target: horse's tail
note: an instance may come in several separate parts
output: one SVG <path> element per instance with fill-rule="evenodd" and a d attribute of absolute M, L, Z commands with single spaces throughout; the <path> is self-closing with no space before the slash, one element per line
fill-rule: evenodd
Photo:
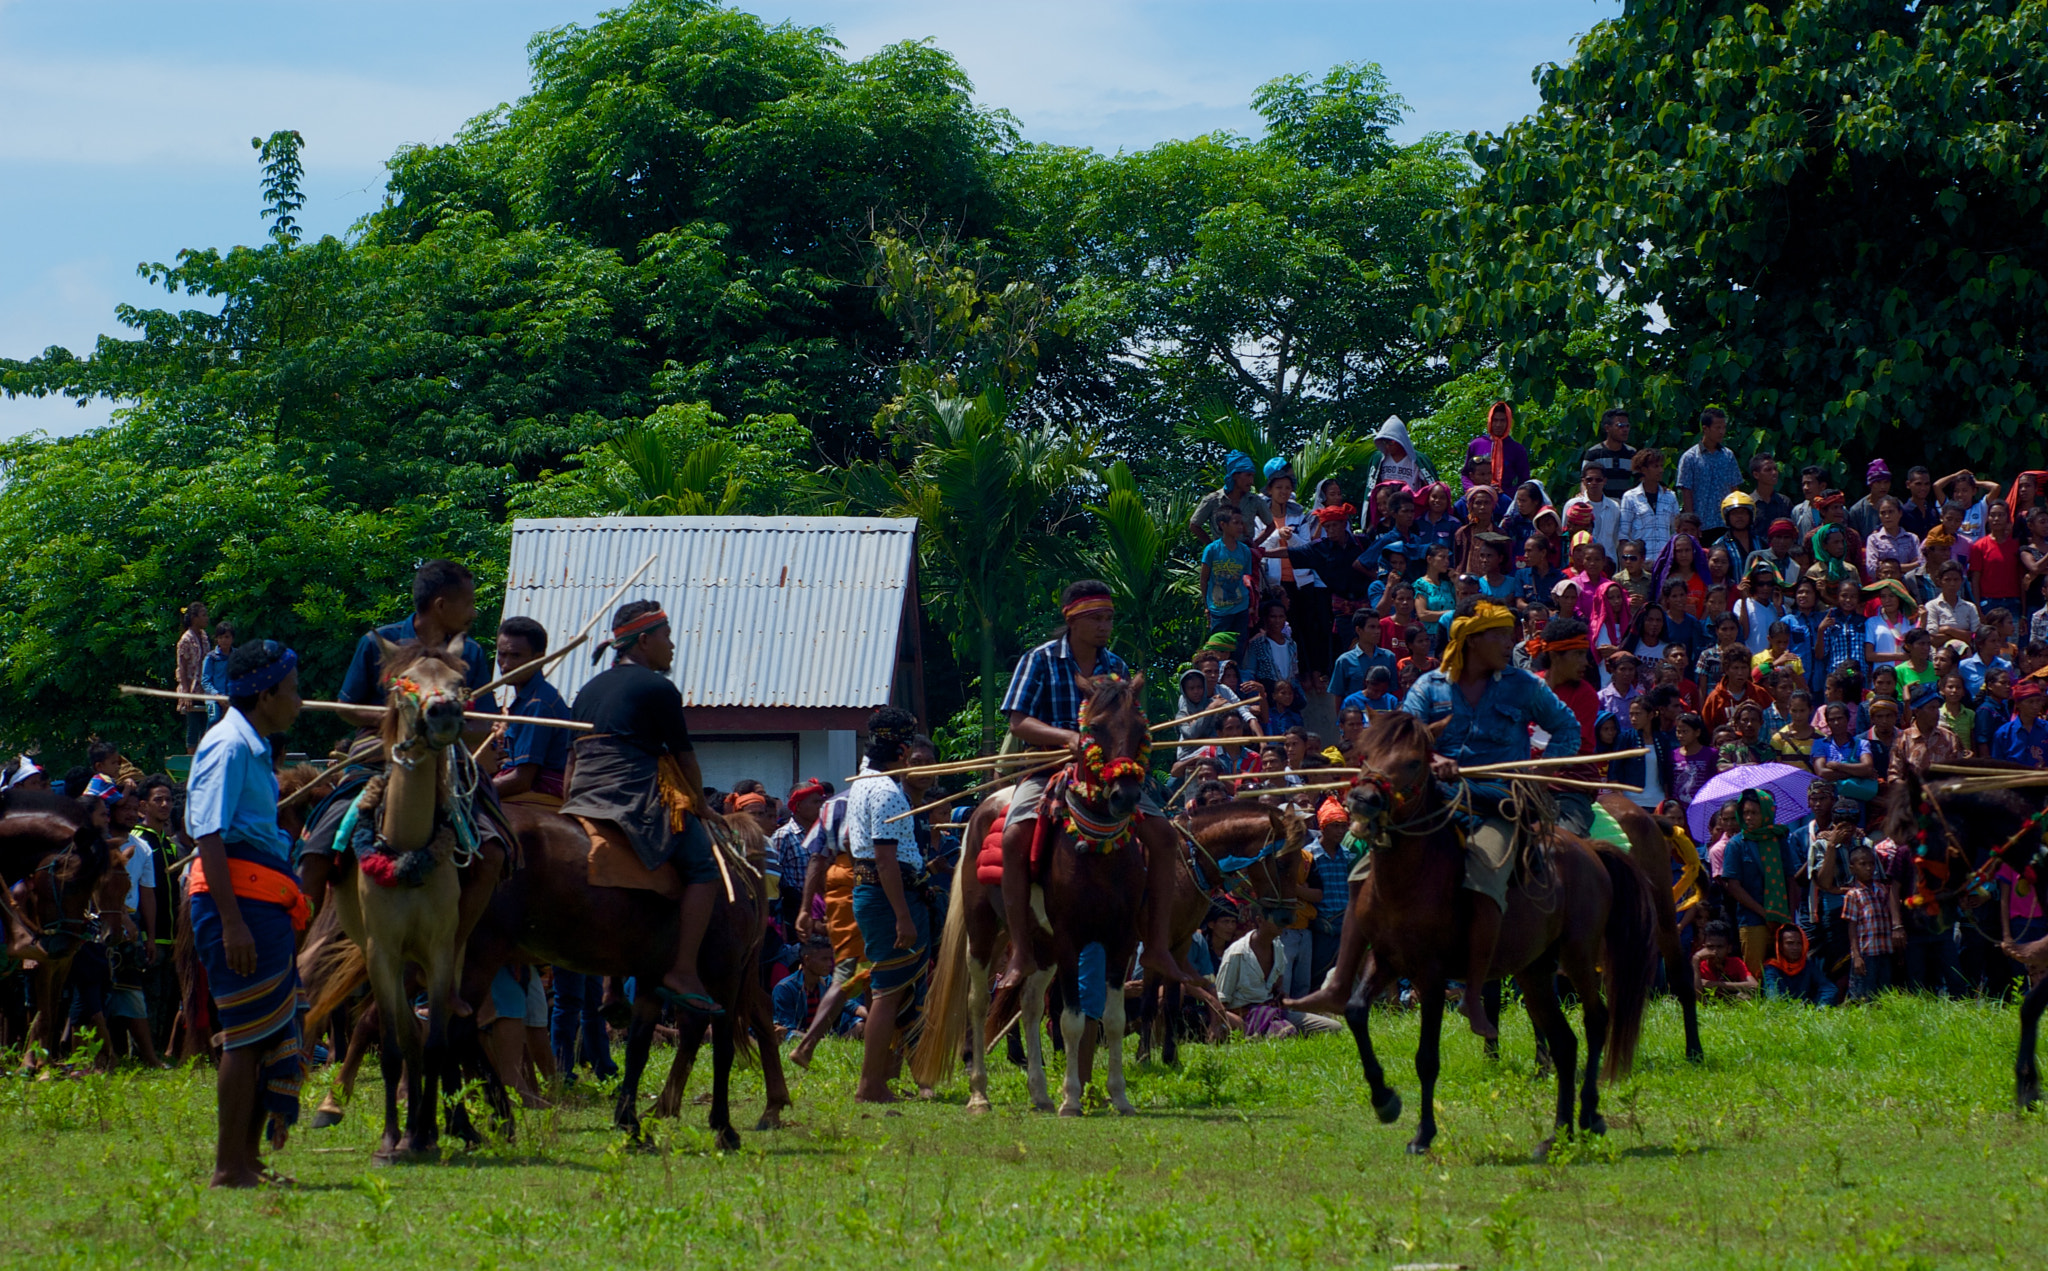
<path fill-rule="evenodd" d="M 946 920 L 926 999 L 924 1023 L 911 1055 L 910 1067 L 919 1085 L 932 1088 L 952 1074 L 967 1027 L 968 967 L 967 905 L 964 899 L 964 877 L 977 866 L 972 854 L 963 852 L 954 872 Z"/>
<path fill-rule="evenodd" d="M 1657 914 L 1649 877 L 1625 852 L 1602 843 L 1594 847 L 1609 875 L 1612 895 L 1605 933 L 1605 989 L 1610 1014 L 1602 1077 L 1611 1081 L 1629 1073 L 1641 1035 L 1643 1019 L 1657 955 Z"/>
<path fill-rule="evenodd" d="M 732 1004 L 734 1063 L 751 1066 L 758 1058 L 756 1025 L 765 1019 L 772 1029 L 772 1009 L 763 1009 L 764 1004 L 772 1005 L 760 963 L 766 928 L 761 917 L 767 909 L 765 874 L 757 879 L 750 879 L 747 898 L 752 905 L 734 907 L 734 916 L 751 935 L 744 943 L 740 961 L 739 987 Z"/>
<path fill-rule="evenodd" d="M 343 1005 L 354 991 L 368 981 L 367 963 L 359 946 L 341 930 L 337 910 L 331 903 L 316 918 L 298 958 L 299 974 L 312 1003 L 302 1027 L 306 1037 L 315 1036 L 326 1020 Z"/>

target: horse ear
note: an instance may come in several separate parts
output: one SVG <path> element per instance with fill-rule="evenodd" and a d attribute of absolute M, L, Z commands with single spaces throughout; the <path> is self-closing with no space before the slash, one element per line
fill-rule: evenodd
<path fill-rule="evenodd" d="M 1095 678 L 1077 673 L 1073 677 L 1076 686 L 1084 696 L 1092 696 L 1095 689 Z"/>
<path fill-rule="evenodd" d="M 379 650 L 381 663 L 388 666 L 398 652 L 400 646 L 385 637 L 379 632 L 373 632 Z"/>
<path fill-rule="evenodd" d="M 1132 678 L 1133 687 L 1135 691 L 1142 691 L 1145 684 L 1145 674 L 1141 671 L 1137 671 Z"/>
<path fill-rule="evenodd" d="M 466 646 L 468 638 L 466 633 L 459 633 L 453 636 L 443 651 L 446 656 L 460 663 L 465 662 Z"/>

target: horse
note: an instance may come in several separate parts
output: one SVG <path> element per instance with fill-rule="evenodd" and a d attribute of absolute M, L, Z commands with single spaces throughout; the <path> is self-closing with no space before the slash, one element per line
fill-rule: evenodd
<path fill-rule="evenodd" d="M 1417 1132 L 1406 1148 L 1411 1154 L 1427 1154 L 1437 1134 L 1434 1095 L 1447 979 L 1465 972 L 1471 904 L 1492 902 L 1462 887 L 1466 852 L 1454 820 L 1458 804 L 1448 801 L 1430 771 L 1431 745 L 1427 727 L 1407 714 L 1389 713 L 1374 721 L 1361 740 L 1361 776 L 1345 797 L 1353 834 L 1370 845 L 1370 872 L 1344 919 L 1363 926 L 1372 961 L 1345 1007 L 1378 1120 L 1391 1125 L 1401 1114 L 1401 1098 L 1387 1083 L 1370 1041 L 1371 1002 L 1395 977 L 1405 977 L 1418 989 L 1422 1010 L 1416 1068 L 1421 1089 Z M 1653 886 L 1636 862 L 1616 847 L 1557 832 L 1548 846 L 1541 880 L 1523 876 L 1511 888 L 1491 971 L 1516 979 L 1531 1018 L 1556 1062 L 1557 1095 L 1553 1133 L 1536 1151 L 1544 1160 L 1559 1134 L 1606 1132 L 1598 1104 L 1598 1080 L 1627 1072 L 1638 1042 L 1656 950 L 1657 918 Z M 1587 1044 L 1584 1079 L 1574 1114 L 1577 1039 L 1560 1006 L 1553 983 L 1560 965 L 1581 1000 Z"/>
<path fill-rule="evenodd" d="M 1277 843 L 1291 852 L 1300 850 L 1308 841 L 1302 819 L 1242 796 L 1228 803 L 1188 812 L 1186 824 L 1175 822 L 1191 852 L 1178 860 L 1170 921 L 1174 957 L 1185 966 L 1196 933 L 1214 905 L 1213 894 L 1223 893 L 1246 905 L 1266 904 L 1279 909 L 1304 903 L 1293 883 L 1275 876 L 1266 848 Z M 1147 970 L 1143 976 L 1140 998 L 1138 1061 L 1149 1058 L 1156 1023 L 1165 1023 L 1158 1042 L 1164 1064 L 1178 1064 L 1179 1026 L 1183 1002 L 1182 986 Z M 1220 862 L 1233 859 L 1253 861 L 1242 869 L 1227 872 Z"/>
<path fill-rule="evenodd" d="M 77 799 L 42 791 L 22 789 L 0 794 L 0 885 L 7 889 L 9 903 L 42 957 L 35 958 L 29 985 L 33 1008 L 26 1037 L 25 1063 L 32 1068 L 54 1058 L 60 1029 L 59 1008 L 72 963 L 82 944 L 101 937 L 100 915 L 112 914 L 117 925 L 126 924 L 125 905 L 128 877 Z"/>
<path fill-rule="evenodd" d="M 473 770 L 466 752 L 454 759 L 449 748 L 460 745 L 466 695 L 462 636 L 437 649 L 412 641 L 397 645 L 379 636 L 387 698 L 381 734 L 385 764 L 381 793 L 375 781 L 356 806 L 379 818 L 375 849 L 364 854 L 334 882 L 333 902 L 341 928 L 362 952 L 380 1015 L 386 1021 L 413 1018 L 406 971 L 410 963 L 421 967 L 428 1011 L 424 1038 L 416 1028 L 384 1028 L 380 1055 L 385 1087 L 385 1129 L 375 1162 L 426 1159 L 438 1154 L 438 1099 L 460 1085 L 448 1039 L 453 996 L 462 963 L 457 940 L 460 882 L 455 854 L 460 848 L 448 815 L 467 815 L 469 792 L 452 788 L 451 779 Z M 400 1135 L 396 1102 L 402 1073 L 407 1099 L 406 1127 Z"/>
<path fill-rule="evenodd" d="M 1686 1060 L 1695 1063 L 1705 1062 L 1699 1031 L 1697 987 L 1692 968 L 1679 934 L 1677 899 L 1674 887 L 1653 886 L 1652 898 L 1656 913 L 1656 936 L 1669 988 L 1681 1007 Z M 1621 793 L 1610 792 L 1599 796 L 1599 802 L 1627 838 L 1623 848 L 1654 884 L 1670 878 L 1674 857 L 1670 836 L 1676 824 L 1653 815 Z"/>
<path fill-rule="evenodd" d="M 2048 823 L 2048 811 L 2015 789 L 1968 790 L 1946 781 L 1924 781 L 1910 767 L 1892 798 L 1885 829 L 1892 841 L 1918 853 L 1923 833 L 1935 849 L 1921 868 L 1926 875 L 1909 904 L 1922 902 L 1950 908 L 1974 894 L 1996 896 L 1991 880 L 2001 862 L 2022 873 L 2033 862 L 2037 878 L 2048 873 L 2048 860 L 2044 860 L 2043 826 Z M 2014 1069 L 2016 1107 L 2023 1113 L 2039 1105 L 2042 1093 L 2037 1053 L 2040 1020 L 2048 1005 L 2048 977 L 2030 987 L 2021 1000 L 2019 1037 Z M 2003 951 L 2026 967 L 2037 966 L 2048 954 L 2048 941 L 2025 946 L 2004 946 Z M 1971 763 L 1991 774 L 2005 765 Z"/>
<path fill-rule="evenodd" d="M 1030 903 L 1037 927 L 1029 934 L 1039 969 L 1023 986 L 1021 1001 L 1032 1103 L 1041 1112 L 1054 1107 L 1047 1091 L 1039 1027 L 1048 986 L 1057 974 L 1063 1007 L 1061 1023 L 1068 1058 L 1060 1116 L 1081 1116 L 1082 1077 L 1089 1064 L 1079 980 L 1082 953 L 1091 943 L 1102 946 L 1106 993 L 1102 1010 L 1108 1100 L 1119 1115 L 1135 1114 L 1126 1094 L 1121 1041 L 1124 1029 L 1123 977 L 1136 950 L 1147 863 L 1134 828 L 1146 777 L 1143 756 L 1149 748 L 1149 729 L 1141 707 L 1142 676 L 1133 679 L 1076 677 L 1088 699 L 1081 721 L 1092 769 L 1073 765 L 1049 787 L 1041 818 L 1047 847 L 1035 861 Z M 1002 909 L 969 860 L 963 860 L 955 875 L 923 1031 L 912 1053 L 911 1068 L 919 1084 L 929 1088 L 947 1075 L 970 1024 L 974 1038 L 969 1060 L 970 1112 L 989 1109 L 985 1056 L 989 997 L 988 973 L 1002 933 Z M 979 845 L 1008 798 L 1000 792 L 982 800 L 969 819 L 965 842 Z M 1064 814 L 1057 829 L 1045 823 L 1064 799 Z"/>

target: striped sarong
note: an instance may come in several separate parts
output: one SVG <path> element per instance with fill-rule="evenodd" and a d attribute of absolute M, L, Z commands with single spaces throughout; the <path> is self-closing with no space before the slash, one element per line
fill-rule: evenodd
<path fill-rule="evenodd" d="M 274 1145 L 297 1119 L 306 1063 L 300 1022 L 307 1007 L 297 973 L 291 913 L 283 905 L 247 898 L 238 898 L 239 911 L 257 946 L 257 967 L 251 976 L 238 975 L 227 964 L 221 918 L 211 894 L 190 896 L 190 913 L 195 949 L 206 972 L 221 1027 L 218 1039 L 224 1049 L 259 1047 L 259 1102 Z"/>

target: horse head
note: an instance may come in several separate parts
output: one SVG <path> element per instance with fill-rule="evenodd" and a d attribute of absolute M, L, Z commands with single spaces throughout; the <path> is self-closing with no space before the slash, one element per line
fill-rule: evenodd
<path fill-rule="evenodd" d="M 1391 712 L 1378 717 L 1360 739 L 1360 775 L 1345 797 L 1353 835 L 1364 841 L 1384 841 L 1388 827 L 1408 821 L 1426 805 L 1430 795 L 1431 738 L 1426 726 L 1407 713 Z"/>
<path fill-rule="evenodd" d="M 1950 901 L 1972 890 L 1988 892 L 1993 853 L 2003 853 L 2016 870 L 2025 868 L 2041 849 L 2048 815 L 2028 793 L 2017 789 L 1966 789 L 1953 782 L 1926 780 L 1910 767 L 1892 793 L 1884 824 L 1889 839 L 1914 854 L 1915 859 L 1935 866 L 1908 903 L 1909 908 Z M 1973 869 L 1973 874 L 1952 874 L 1947 865 L 1951 855 Z M 1986 776 L 2008 769 L 2003 765 L 1983 765 Z"/>
<path fill-rule="evenodd" d="M 10 791 L 0 812 L 0 849 L 9 862 L 9 883 L 26 879 L 21 906 L 24 916 L 42 930 L 41 946 L 53 957 L 64 957 L 84 936 L 97 912 L 123 913 L 127 881 L 126 871 L 110 869 L 113 853 L 76 799 L 44 792 Z"/>
<path fill-rule="evenodd" d="M 460 737 L 467 691 L 464 637 L 458 634 L 443 648 L 434 648 L 412 640 L 396 645 L 379 635 L 387 711 L 381 735 L 392 758 L 403 767 L 417 762 L 425 750 L 444 750 Z"/>
<path fill-rule="evenodd" d="M 1100 800 L 1115 819 L 1129 818 L 1139 807 L 1149 775 L 1150 730 L 1142 708 L 1143 675 L 1128 679 L 1115 676 L 1076 677 L 1076 683 L 1088 697 L 1081 714 L 1081 752 L 1077 785 L 1090 801 Z"/>

